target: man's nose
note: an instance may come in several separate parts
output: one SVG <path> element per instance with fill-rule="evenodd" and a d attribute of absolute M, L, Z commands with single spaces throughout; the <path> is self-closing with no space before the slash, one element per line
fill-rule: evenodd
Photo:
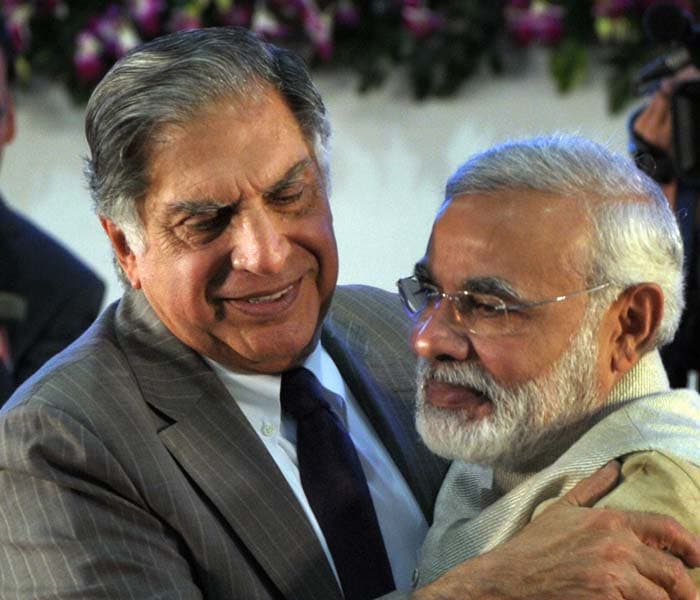
<path fill-rule="evenodd" d="M 466 360 L 469 356 L 471 344 L 466 327 L 458 319 L 451 301 L 445 298 L 441 298 L 434 305 L 427 307 L 413 329 L 411 341 L 414 352 L 420 357 L 431 360 Z"/>
<path fill-rule="evenodd" d="M 255 208 L 242 213 L 234 226 L 234 247 L 231 254 L 232 263 L 234 270 L 242 270 L 261 275 L 266 275 L 280 272 L 284 266 L 291 250 L 291 245 L 284 231 L 282 222 L 273 215 L 268 214 L 266 208 Z"/>

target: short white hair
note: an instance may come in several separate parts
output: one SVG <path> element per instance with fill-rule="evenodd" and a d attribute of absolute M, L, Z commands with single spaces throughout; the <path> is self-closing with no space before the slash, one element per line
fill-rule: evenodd
<path fill-rule="evenodd" d="M 613 152 L 599 144 L 576 135 L 556 134 L 503 143 L 473 157 L 455 172 L 446 185 L 446 201 L 458 196 L 477 193 L 489 195 L 516 188 L 549 194 L 555 202 L 557 197 L 574 199 L 583 203 L 592 224 L 592 237 L 588 260 L 588 283 L 592 285 L 609 282 L 612 289 L 602 297 L 611 300 L 619 291 L 641 283 L 655 283 L 662 289 L 664 297 L 663 318 L 651 346 L 656 347 L 669 343 L 675 335 L 684 307 L 684 258 L 682 237 L 675 217 L 660 187 L 637 167 L 631 159 Z"/>

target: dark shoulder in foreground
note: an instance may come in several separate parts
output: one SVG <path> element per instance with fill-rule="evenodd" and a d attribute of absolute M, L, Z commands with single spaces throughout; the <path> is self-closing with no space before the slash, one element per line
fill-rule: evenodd
<path fill-rule="evenodd" d="M 70 413 L 83 412 L 86 398 L 93 398 L 97 401 L 104 401 L 110 394 L 110 388 L 117 379 L 122 384 L 137 386 L 130 372 L 128 362 L 119 346 L 114 329 L 115 314 L 117 303 L 107 307 L 87 331 L 70 345 L 45 363 L 38 371 L 21 385 L 2 408 L 0 415 L 4 415 L 21 407 L 51 406 Z"/>

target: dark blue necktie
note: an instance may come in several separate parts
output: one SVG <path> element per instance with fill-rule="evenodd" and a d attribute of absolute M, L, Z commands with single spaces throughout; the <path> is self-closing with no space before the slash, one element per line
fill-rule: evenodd
<path fill-rule="evenodd" d="M 281 408 L 297 420 L 297 455 L 301 481 L 306 496 L 322 530 L 334 562 L 346 600 L 368 600 L 376 598 L 395 589 L 388 558 L 367 483 L 356 450 L 348 433 L 325 399 L 333 394 L 323 387 L 313 374 L 305 368 L 297 368 L 283 374 L 281 389 Z"/>

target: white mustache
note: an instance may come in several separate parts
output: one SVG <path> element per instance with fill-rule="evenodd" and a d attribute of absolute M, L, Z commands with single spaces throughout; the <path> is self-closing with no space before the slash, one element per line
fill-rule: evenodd
<path fill-rule="evenodd" d="M 424 388 L 430 380 L 454 386 L 469 388 L 492 399 L 492 396 L 502 393 L 504 388 L 496 382 L 492 376 L 479 365 L 470 363 L 444 362 L 431 364 L 424 360 L 420 360 L 418 367 L 418 381 L 420 386 Z"/>

